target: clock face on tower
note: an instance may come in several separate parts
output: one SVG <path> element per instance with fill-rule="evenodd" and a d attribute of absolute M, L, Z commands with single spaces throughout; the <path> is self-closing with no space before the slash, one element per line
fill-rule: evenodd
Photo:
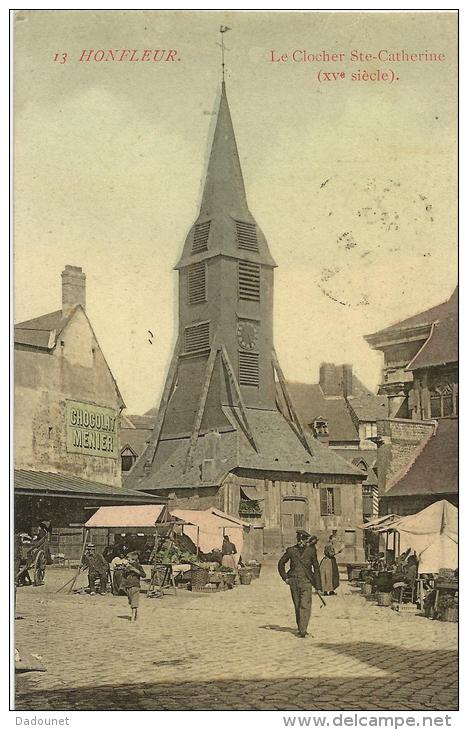
<path fill-rule="evenodd" d="M 239 344 L 244 350 L 253 350 L 257 347 L 258 335 L 258 325 L 256 322 L 245 320 L 240 320 L 237 325 L 237 336 Z"/>

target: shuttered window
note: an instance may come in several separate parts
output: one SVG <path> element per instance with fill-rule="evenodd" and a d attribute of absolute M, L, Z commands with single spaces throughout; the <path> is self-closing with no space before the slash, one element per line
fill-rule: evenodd
<path fill-rule="evenodd" d="M 184 346 L 185 352 L 190 352 L 203 349 L 208 349 L 210 344 L 210 327 L 209 322 L 204 322 L 199 324 L 187 327 L 185 330 Z"/>
<path fill-rule="evenodd" d="M 259 386 L 259 357 L 257 353 L 243 352 L 239 352 L 239 381 L 240 385 L 244 385 Z"/>
<path fill-rule="evenodd" d="M 260 301 L 260 265 L 258 264 L 244 261 L 239 261 L 238 266 L 238 290 L 239 298 L 245 300 Z"/>
<path fill-rule="evenodd" d="M 192 253 L 194 254 L 202 252 L 208 250 L 208 240 L 210 229 L 210 221 L 204 223 L 196 225 L 194 229 L 192 248 Z"/>
<path fill-rule="evenodd" d="M 206 301 L 206 262 L 200 262 L 190 266 L 188 269 L 188 298 L 190 304 L 197 304 Z"/>
<path fill-rule="evenodd" d="M 258 243 L 256 229 L 256 225 L 239 221 L 235 221 L 237 238 L 238 248 L 258 252 Z"/>
<path fill-rule="evenodd" d="M 341 491 L 339 487 L 334 488 L 324 487 L 320 489 L 320 511 L 321 515 L 341 515 Z"/>

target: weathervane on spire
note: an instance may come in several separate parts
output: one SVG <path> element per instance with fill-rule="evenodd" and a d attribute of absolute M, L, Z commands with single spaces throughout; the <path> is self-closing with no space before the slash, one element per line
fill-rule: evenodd
<path fill-rule="evenodd" d="M 230 30 L 230 28 L 224 25 L 220 25 L 221 43 L 220 45 L 221 47 L 222 63 L 222 80 L 224 84 L 225 76 L 225 52 L 224 37 L 224 33 Z"/>

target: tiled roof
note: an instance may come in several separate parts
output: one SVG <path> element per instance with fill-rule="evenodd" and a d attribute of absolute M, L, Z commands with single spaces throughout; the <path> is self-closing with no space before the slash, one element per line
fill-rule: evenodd
<path fill-rule="evenodd" d="M 370 393 L 354 397 L 348 399 L 349 406 L 354 412 L 359 421 L 376 421 L 387 417 L 388 413 L 388 401 L 386 396 L 372 394 Z"/>
<path fill-rule="evenodd" d="M 20 470 L 14 470 L 14 483 L 15 491 L 28 494 L 37 494 L 41 493 L 54 494 L 66 497 L 80 495 L 101 498 L 106 501 L 117 500 L 133 502 L 146 503 L 150 500 L 154 501 L 154 495 L 146 495 L 142 493 L 135 494 L 135 492 L 124 487 L 117 487 L 91 481 L 76 476 L 38 471 Z"/>
<path fill-rule="evenodd" d="M 457 493 L 458 489 L 458 418 L 443 418 L 438 421 L 438 426 L 434 435 L 430 437 L 404 474 L 385 492 L 384 497 Z"/>
<path fill-rule="evenodd" d="M 121 447 L 123 448 L 128 445 L 139 456 L 143 452 L 151 436 L 156 417 L 148 415 L 129 415 L 125 414 L 122 420 L 121 429 Z"/>
<path fill-rule="evenodd" d="M 304 428 L 310 433 L 310 424 L 317 418 L 322 418 L 328 421 L 328 438 L 332 441 L 359 441 L 359 434 L 347 407 L 345 399 L 339 396 L 326 398 L 323 394 L 320 385 L 294 382 L 287 382 L 288 389 L 299 419 Z"/>
<path fill-rule="evenodd" d="M 19 323 L 14 326 L 14 343 L 28 345 L 41 348 L 49 349 L 50 336 L 52 331 L 60 331 L 67 319 L 63 317 L 62 309 L 36 318 Z"/>
<path fill-rule="evenodd" d="M 376 465 L 377 457 L 377 449 L 333 449 L 333 451 L 339 454 L 343 458 L 359 468 L 359 464 L 362 460 L 366 466 L 365 472 L 367 474 L 366 479 L 363 483 L 364 486 L 378 486 L 378 479 L 373 467 Z"/>
<path fill-rule="evenodd" d="M 428 339 L 407 367 L 407 369 L 412 371 L 444 364 L 458 362 L 458 312 L 445 314 L 439 321 L 435 322 L 432 328 L 431 334 Z"/>
<path fill-rule="evenodd" d="M 205 446 L 203 437 L 198 438 L 191 469 L 184 473 L 185 462 L 190 438 L 172 438 L 160 441 L 152 467 L 149 472 L 145 472 L 143 456 L 129 473 L 124 484 L 129 489 L 158 490 L 218 486 L 228 473 L 238 468 L 243 468 L 304 474 L 342 475 L 357 478 L 361 471 L 312 438 L 308 439 L 312 455 L 307 452 L 286 420 L 279 411 L 268 411 L 256 409 L 247 409 L 247 415 L 259 452 L 255 451 L 239 424 L 241 420 L 241 411 L 237 408 L 224 406 L 223 410 L 233 428 L 221 431 L 217 446 L 218 450 L 209 482 L 201 482 L 202 463 L 205 458 Z"/>
<path fill-rule="evenodd" d="M 446 316 L 447 314 L 456 312 L 458 305 L 458 287 L 456 287 L 449 300 L 399 322 L 393 324 L 377 332 L 372 336 L 389 333 L 418 326 L 429 325 L 438 320 Z"/>

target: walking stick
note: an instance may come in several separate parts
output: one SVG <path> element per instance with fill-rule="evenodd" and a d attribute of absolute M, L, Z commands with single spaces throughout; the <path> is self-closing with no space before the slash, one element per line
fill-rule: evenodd
<path fill-rule="evenodd" d="M 315 588 L 315 593 L 317 594 L 320 599 L 322 606 L 321 604 L 320 608 L 327 605 L 323 597 L 320 592 L 316 589 Z"/>

